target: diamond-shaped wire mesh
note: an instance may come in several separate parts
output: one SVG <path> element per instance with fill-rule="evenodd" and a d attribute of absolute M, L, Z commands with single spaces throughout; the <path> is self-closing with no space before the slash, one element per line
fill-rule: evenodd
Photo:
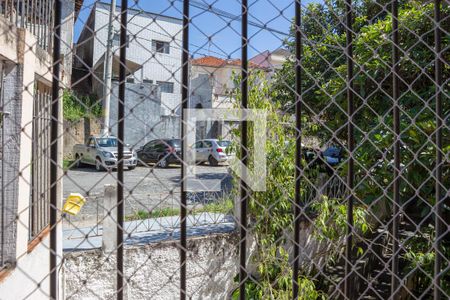
<path fill-rule="evenodd" d="M 450 83 L 450 10 L 448 1 L 346 0 L 329 1 L 271 0 L 0 0 L 1 226 L 0 299 L 352 299 L 450 299 L 450 193 Z"/>

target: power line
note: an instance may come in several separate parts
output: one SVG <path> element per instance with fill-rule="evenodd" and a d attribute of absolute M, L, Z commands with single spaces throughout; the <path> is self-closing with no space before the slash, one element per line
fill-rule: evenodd
<path fill-rule="evenodd" d="M 241 16 L 232 14 L 223 10 L 216 8 L 215 8 L 211 5 L 206 4 L 198 1 L 192 0 L 191 0 L 190 5 L 199 9 L 202 9 L 221 16 L 234 21 L 235 20 L 241 20 Z M 276 29 L 270 27 L 265 24 L 259 24 L 253 21 L 249 20 L 248 25 L 262 29 L 266 30 L 275 34 L 277 34 L 285 36 L 289 36 L 289 34 Z M 184 0 L 177 0 L 178 2 L 182 2 Z"/>

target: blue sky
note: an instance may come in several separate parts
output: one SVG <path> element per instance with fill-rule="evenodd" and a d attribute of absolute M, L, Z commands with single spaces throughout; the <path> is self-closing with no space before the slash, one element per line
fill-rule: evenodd
<path fill-rule="evenodd" d="M 211 55 L 222 57 L 240 58 L 240 42 L 241 24 L 240 20 L 233 20 L 228 27 L 230 19 L 218 16 L 210 12 L 191 6 L 190 12 L 192 20 L 190 28 L 190 51 L 194 56 Z M 290 24 L 294 14 L 294 0 L 249 0 L 249 21 L 261 24 L 288 34 Z M 249 52 L 250 57 L 266 50 L 273 50 L 281 46 L 285 35 L 258 28 L 253 26 L 249 26 L 249 35 L 250 39 Z M 181 18 L 182 14 L 182 0 L 129 0 L 129 7 L 140 9 L 151 12 Z M 203 5 L 212 5 L 212 7 L 233 15 L 241 15 L 241 2 L 237 0 L 192 0 Z M 95 0 L 85 0 L 75 27 L 75 40 L 77 40 Z M 116 0 L 119 5 L 121 0 Z"/>

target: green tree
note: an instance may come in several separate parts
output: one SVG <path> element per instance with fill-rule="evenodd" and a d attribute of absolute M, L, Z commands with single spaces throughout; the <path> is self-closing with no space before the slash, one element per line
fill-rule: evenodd
<path fill-rule="evenodd" d="M 354 154 L 359 185 L 359 199 L 370 203 L 383 199 L 383 191 L 391 189 L 393 152 L 392 83 L 391 63 L 392 57 L 392 19 L 390 14 L 365 5 L 365 1 L 357 11 L 354 42 L 354 86 L 355 110 L 354 119 L 357 148 Z M 436 130 L 434 74 L 434 41 L 433 4 L 424 4 L 418 1 L 412 1 L 403 5 L 399 12 L 400 61 L 399 65 L 400 93 L 402 158 L 404 177 L 402 188 L 402 199 L 412 209 L 419 212 L 424 216 L 429 213 L 429 205 L 434 203 L 434 189 L 433 170 L 435 166 L 435 157 L 434 134 Z M 305 118 L 319 129 L 317 133 L 324 143 L 335 137 L 344 145 L 347 138 L 346 124 L 349 120 L 346 111 L 346 58 L 342 51 L 345 41 L 345 34 L 332 25 L 314 27 L 311 35 L 308 30 L 315 24 L 327 23 L 334 11 L 343 13 L 338 1 L 331 9 L 319 4 L 313 4 L 305 13 L 305 35 L 302 59 L 302 99 Z M 277 100 L 281 103 L 284 110 L 292 112 L 295 105 L 295 97 L 291 87 L 294 86 L 294 61 L 289 60 L 276 75 L 275 87 Z M 450 102 L 448 98 L 449 86 L 445 83 L 443 94 L 443 114 L 448 116 L 450 109 Z M 447 120 L 447 126 L 443 128 L 444 140 L 444 151 L 450 152 L 450 137 Z M 444 180 L 447 190 L 450 184 L 450 169 L 447 163 L 444 167 Z M 443 63 L 443 82 L 448 82 L 450 75 L 450 64 Z M 443 28 L 449 28 L 449 8 L 444 6 L 442 15 L 446 17 Z M 446 50 L 442 52 L 445 63 L 450 60 L 450 51 Z M 450 43 L 450 39 L 444 36 L 442 48 L 447 49 Z M 286 45 L 293 50 L 293 40 L 288 40 Z M 366 16 L 361 13 L 371 12 L 372 16 Z M 318 16 L 320 20 L 312 20 Z"/>
<path fill-rule="evenodd" d="M 384 223 L 386 216 L 390 218 L 392 198 L 393 166 L 393 146 L 394 142 L 392 109 L 393 105 L 392 42 L 392 16 L 376 2 L 371 6 L 364 0 L 355 10 L 354 39 L 353 44 L 355 113 L 354 117 L 356 149 L 354 153 L 357 186 L 356 190 L 357 202 L 372 205 L 371 217 L 378 223 Z M 436 202 L 434 170 L 436 166 L 436 149 L 435 145 L 436 119 L 435 113 L 436 97 L 434 64 L 436 55 L 434 49 L 434 5 L 424 1 L 408 1 L 401 3 L 399 11 L 399 44 L 400 60 L 398 65 L 400 82 L 399 88 L 400 128 L 402 172 L 400 193 L 407 223 L 423 232 L 428 227 L 433 228 L 434 217 L 430 210 Z M 303 116 L 309 125 L 304 132 L 318 136 L 325 143 L 334 138 L 346 147 L 348 114 L 346 114 L 347 68 L 344 51 L 346 35 L 335 16 L 345 16 L 344 7 L 340 1 L 330 2 L 323 4 L 311 4 L 303 13 L 302 92 Z M 295 61 L 289 60 L 275 76 L 275 95 L 283 110 L 293 113 L 296 97 L 292 87 L 295 83 Z M 450 58 L 448 30 L 450 26 L 449 6 L 442 6 L 443 21 L 441 25 L 444 30 L 442 39 L 443 79 L 442 103 L 444 117 L 450 114 L 449 88 L 450 70 Z M 421 242 L 422 247 L 418 253 L 410 240 L 404 241 L 408 248 L 407 261 L 411 261 L 411 257 L 425 257 L 430 268 L 421 282 L 427 282 L 427 276 L 432 276 L 434 253 L 430 239 Z M 448 157 L 450 150 L 449 120 L 447 116 L 442 129 L 444 154 Z M 450 189 L 450 162 L 444 159 L 442 184 L 444 193 Z M 288 39 L 285 45 L 294 52 L 294 40 Z M 448 205 L 444 205 L 447 223 L 450 222 Z M 339 170 L 341 176 L 346 176 L 346 165 Z M 384 214 L 374 208 L 385 206 Z M 411 265 L 402 265 L 406 273 Z M 308 132 L 308 128 L 315 128 L 316 132 Z"/>
<path fill-rule="evenodd" d="M 273 89 L 262 72 L 252 72 L 249 79 L 248 107 L 252 109 L 261 109 L 267 112 L 267 139 L 265 145 L 258 144 L 258 149 L 253 148 L 254 132 L 250 122 L 248 131 L 249 149 L 249 169 L 255 168 L 252 158 L 254 151 L 264 151 L 268 160 L 266 179 L 266 191 L 260 192 L 250 192 L 250 197 L 248 203 L 250 234 L 254 238 L 256 245 L 256 252 L 252 254 L 251 261 L 256 267 L 256 273 L 251 275 L 254 281 L 249 281 L 246 287 L 247 296 L 251 299 L 292 299 L 292 267 L 287 249 L 287 245 L 292 242 L 292 236 L 294 220 L 294 212 L 295 160 L 295 130 L 292 125 L 291 115 L 280 113 L 281 105 L 275 101 L 277 91 Z M 325 199 L 311 207 L 310 214 L 317 217 L 315 237 L 318 241 L 326 239 L 337 243 L 346 228 L 346 214 L 342 199 L 329 199 Z M 298 279 L 300 299 L 316 299 L 324 297 L 324 293 L 316 288 L 316 281 L 308 277 L 309 271 L 305 270 Z M 359 231 L 364 233 L 369 229 L 364 207 L 356 207 L 354 215 L 355 221 L 355 228 Z M 313 182 L 317 179 L 317 169 L 310 167 L 304 176 Z M 236 100 L 234 108 L 240 108 L 241 93 L 239 87 L 233 91 L 232 97 Z M 311 201 L 306 184 L 302 189 L 302 197 L 304 202 Z M 240 130 L 233 130 L 234 140 L 239 140 L 241 134 Z M 336 247 L 336 252 L 341 252 L 344 246 L 340 243 Z M 239 142 L 233 145 L 239 157 Z M 240 86 L 241 78 L 235 77 L 236 86 Z M 304 160 L 302 166 L 307 167 Z M 329 225 L 335 229 L 329 230 Z"/>

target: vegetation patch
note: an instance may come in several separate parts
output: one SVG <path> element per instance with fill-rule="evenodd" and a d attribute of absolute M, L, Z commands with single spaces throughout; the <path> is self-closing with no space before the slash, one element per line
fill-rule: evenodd
<path fill-rule="evenodd" d="M 159 208 L 152 210 L 138 210 L 135 214 L 126 216 L 125 221 L 143 220 L 147 219 L 165 217 L 176 216 L 180 215 L 180 208 Z M 216 202 L 213 202 L 188 210 L 188 214 L 212 213 L 218 213 L 227 214 L 233 211 L 233 202 L 231 199 L 221 200 L 220 199 Z"/>
<path fill-rule="evenodd" d="M 83 118 L 94 118 L 102 116 L 102 109 L 101 104 L 93 95 L 87 96 L 80 96 L 69 90 L 64 90 L 63 95 L 63 112 L 64 120 L 72 122 L 76 122 Z"/>

